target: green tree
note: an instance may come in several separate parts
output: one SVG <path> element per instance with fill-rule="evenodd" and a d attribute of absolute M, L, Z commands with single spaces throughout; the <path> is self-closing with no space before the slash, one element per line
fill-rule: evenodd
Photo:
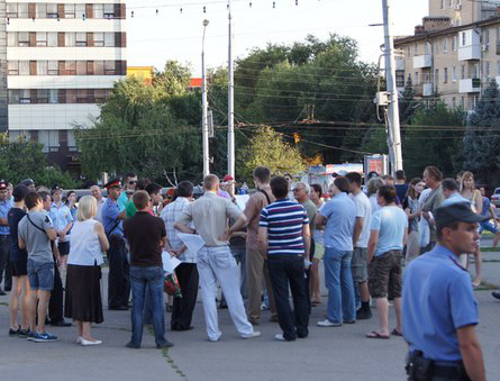
<path fill-rule="evenodd" d="M 14 142 L 10 142 L 7 134 L 0 134 L 0 177 L 16 185 L 21 181 L 27 178 L 32 178 L 38 184 L 42 184 L 51 187 L 55 185 L 60 185 L 66 188 L 75 188 L 80 184 L 70 177 L 72 176 L 62 172 L 57 166 L 48 166 L 46 163 L 46 156 L 42 150 L 42 145 L 28 141 L 22 138 Z"/>
<path fill-rule="evenodd" d="M 277 132 L 270 127 L 262 127 L 255 131 L 249 142 L 242 151 L 238 159 L 238 177 L 251 182 L 253 170 L 258 166 L 268 166 L 273 174 L 278 174 L 290 173 L 295 174 L 305 170 L 304 160 L 299 150 L 284 141 L 282 134 Z"/>
<path fill-rule="evenodd" d="M 483 93 L 474 111 L 470 116 L 467 125 L 462 152 L 464 160 L 463 169 L 472 171 L 477 179 L 491 186 L 495 186 L 499 183 L 500 169 L 500 135 L 497 130 L 500 125 L 500 93 L 497 82 L 493 79 L 487 88 Z"/>
<path fill-rule="evenodd" d="M 185 94 L 190 84 L 191 72 L 189 66 L 180 64 L 178 61 L 170 60 L 166 62 L 163 71 L 156 71 L 154 78 L 155 88 L 159 91 L 156 93 L 162 96 L 171 97 Z"/>
<path fill-rule="evenodd" d="M 413 116 L 420 106 L 420 102 L 415 99 L 415 92 L 412 83 L 411 75 L 409 75 L 405 85 L 404 90 L 400 97 L 398 101 L 399 109 L 400 120 L 401 124 L 410 124 Z"/>

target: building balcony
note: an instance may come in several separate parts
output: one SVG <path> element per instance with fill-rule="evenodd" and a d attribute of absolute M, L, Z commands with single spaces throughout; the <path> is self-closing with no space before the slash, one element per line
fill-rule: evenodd
<path fill-rule="evenodd" d="M 460 80 L 459 85 L 459 93 L 471 93 L 480 92 L 481 86 L 481 82 L 480 78 L 468 78 L 470 79 L 466 79 Z"/>
<path fill-rule="evenodd" d="M 421 84 L 413 85 L 415 96 L 420 97 L 429 97 L 433 95 L 433 90 L 434 88 L 432 83 L 423 83 L 425 84 Z"/>
<path fill-rule="evenodd" d="M 426 54 L 422 55 L 414 56 L 413 61 L 413 65 L 414 69 L 420 69 L 431 68 L 433 63 L 433 59 L 432 55 L 428 54 Z"/>
<path fill-rule="evenodd" d="M 481 58 L 481 45 L 479 44 L 473 44 L 475 45 L 471 45 L 460 47 L 459 46 L 458 55 L 458 59 L 459 61 L 463 61 L 480 60 Z"/>

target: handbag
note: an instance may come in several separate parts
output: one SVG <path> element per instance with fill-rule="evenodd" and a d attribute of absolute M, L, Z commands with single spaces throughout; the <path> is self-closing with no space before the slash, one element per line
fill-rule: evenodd
<path fill-rule="evenodd" d="M 175 272 L 172 273 L 167 275 L 166 275 L 164 283 L 164 290 L 167 294 L 172 296 L 175 297 L 182 298 L 182 294 L 180 286 L 178 279 L 175 274 Z"/>

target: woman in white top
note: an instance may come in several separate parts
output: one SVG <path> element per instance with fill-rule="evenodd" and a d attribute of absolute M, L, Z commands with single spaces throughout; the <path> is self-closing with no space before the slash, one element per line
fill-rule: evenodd
<path fill-rule="evenodd" d="M 94 339 L 90 333 L 91 323 L 103 323 L 103 316 L 100 286 L 101 272 L 101 266 L 103 262 L 102 252 L 109 250 L 109 243 L 101 223 L 93 218 L 97 215 L 97 203 L 95 198 L 91 196 L 84 196 L 80 201 L 75 221 L 70 238 L 70 251 L 68 259 L 65 305 L 65 317 L 73 319 L 77 326 L 78 335 L 77 342 L 84 346 L 101 344 L 102 341 Z"/>

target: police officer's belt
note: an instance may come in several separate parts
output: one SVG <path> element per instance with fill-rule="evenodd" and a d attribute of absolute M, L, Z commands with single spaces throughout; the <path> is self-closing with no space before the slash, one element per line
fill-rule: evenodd
<path fill-rule="evenodd" d="M 409 377 L 408 381 L 428 381 L 435 377 L 438 377 L 450 380 L 465 381 L 469 381 L 470 379 L 467 374 L 462 361 L 455 362 L 457 363 L 436 361 L 425 358 L 421 351 L 412 351 L 409 355 L 406 367 L 406 370 Z"/>

